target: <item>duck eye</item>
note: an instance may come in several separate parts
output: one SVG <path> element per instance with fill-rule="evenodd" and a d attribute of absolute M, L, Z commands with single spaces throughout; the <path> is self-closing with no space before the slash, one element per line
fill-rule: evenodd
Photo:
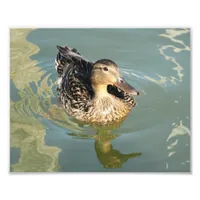
<path fill-rule="evenodd" d="M 106 67 L 103 68 L 104 71 L 108 71 L 108 68 Z"/>

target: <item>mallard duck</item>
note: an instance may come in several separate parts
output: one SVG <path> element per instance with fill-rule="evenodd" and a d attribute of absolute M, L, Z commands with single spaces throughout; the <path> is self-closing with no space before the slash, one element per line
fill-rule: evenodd
<path fill-rule="evenodd" d="M 127 83 L 123 78 L 116 63 L 108 59 L 101 59 L 95 62 L 94 63 L 86 60 L 75 48 L 71 48 L 67 46 L 57 46 L 58 52 L 55 61 L 55 66 L 58 76 L 58 83 L 57 90 L 61 101 L 68 114 L 70 115 L 79 121 L 86 123 L 90 123 L 102 125 L 115 123 L 123 120 L 136 104 L 136 103 L 133 97 L 139 95 L 138 91 Z"/>

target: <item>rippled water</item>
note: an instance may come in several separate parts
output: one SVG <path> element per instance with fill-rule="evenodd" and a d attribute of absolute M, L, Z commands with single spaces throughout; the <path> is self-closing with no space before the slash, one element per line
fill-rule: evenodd
<path fill-rule="evenodd" d="M 10 154 L 11 172 L 50 172 L 54 171 L 75 172 L 190 172 L 190 31 L 186 29 L 38 29 L 34 30 L 26 29 L 11 29 L 11 43 L 10 96 L 11 148 Z M 65 44 L 77 49 L 89 60 L 94 61 L 101 58 L 108 58 L 114 60 L 119 66 L 126 80 L 140 91 L 140 96 L 136 98 L 137 105 L 120 127 L 110 130 L 96 129 L 92 127 L 79 125 L 67 115 L 65 111 L 59 103 L 56 94 L 56 82 L 57 76 L 54 65 L 55 56 L 57 52 L 56 46 Z"/>

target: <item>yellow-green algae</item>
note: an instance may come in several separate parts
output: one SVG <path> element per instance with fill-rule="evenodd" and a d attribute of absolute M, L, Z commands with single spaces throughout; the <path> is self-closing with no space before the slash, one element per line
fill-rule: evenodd
<path fill-rule="evenodd" d="M 14 172 L 50 172 L 59 170 L 58 159 L 58 155 L 60 151 L 59 147 L 49 146 L 45 145 L 44 140 L 46 132 L 44 126 L 35 118 L 33 114 L 41 114 L 41 116 L 44 116 L 44 112 L 41 108 L 39 99 L 39 95 L 41 95 L 44 90 L 49 93 L 52 90 L 49 88 L 47 89 L 44 82 L 41 88 L 41 85 L 38 90 L 38 94 L 34 94 L 30 86 L 31 80 L 35 82 L 38 87 L 37 83 L 41 78 L 45 71 L 41 71 L 40 67 L 36 66 L 36 61 L 30 59 L 29 57 L 39 51 L 39 48 L 26 40 L 27 36 L 32 29 L 10 29 L 10 77 L 19 91 L 18 93 L 21 98 L 20 100 L 16 102 L 10 101 L 10 147 L 16 147 L 20 149 L 20 157 L 18 163 L 11 165 L 11 170 Z M 43 82 L 47 81 L 44 78 Z M 25 107 L 26 113 L 24 110 Z"/>

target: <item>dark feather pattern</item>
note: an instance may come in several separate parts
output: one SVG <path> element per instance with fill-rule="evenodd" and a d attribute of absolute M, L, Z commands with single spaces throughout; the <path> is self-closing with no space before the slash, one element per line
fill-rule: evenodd
<path fill-rule="evenodd" d="M 55 61 L 55 65 L 58 75 L 58 85 L 57 89 L 61 100 L 68 113 L 75 117 L 75 118 L 80 119 L 83 121 L 92 121 L 90 122 L 101 120 L 105 122 L 121 119 L 127 115 L 131 108 L 135 106 L 135 102 L 133 98 L 125 92 L 118 88 L 114 86 L 109 85 L 107 89 L 109 93 L 113 95 L 114 101 L 107 100 L 102 107 L 106 105 L 108 110 L 110 109 L 109 106 L 114 102 L 116 106 L 111 106 L 113 111 L 112 110 L 113 116 L 106 116 L 105 119 L 101 117 L 101 109 L 97 102 L 92 102 L 94 94 L 90 79 L 92 70 L 94 63 L 87 61 L 76 49 L 65 46 L 57 46 L 59 51 L 56 57 Z M 97 63 L 99 62 L 105 64 L 112 64 L 115 63 L 107 59 L 103 59 L 96 62 Z M 122 106 L 117 106 L 119 104 Z M 117 64 L 116 67 L 117 70 Z"/>
<path fill-rule="evenodd" d="M 88 101 L 92 100 L 93 92 L 92 87 L 90 81 L 90 75 L 92 68 L 93 63 L 91 62 L 86 61 L 79 52 L 75 49 L 70 49 L 70 48 L 66 46 L 62 47 L 61 46 L 57 46 L 57 47 L 59 51 L 56 58 L 56 68 L 58 73 L 58 77 L 61 78 L 60 82 L 61 82 L 58 89 L 62 102 L 71 114 L 73 108 L 78 109 L 83 111 L 88 110 L 88 105 L 89 107 Z"/>

